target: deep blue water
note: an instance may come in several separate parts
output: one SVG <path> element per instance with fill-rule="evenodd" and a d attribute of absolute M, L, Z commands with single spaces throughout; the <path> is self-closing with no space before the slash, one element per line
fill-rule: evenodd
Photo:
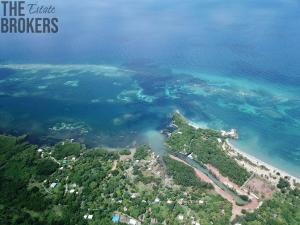
<path fill-rule="evenodd" d="M 236 1 L 204 0 L 176 1 L 141 0 L 73 1 L 65 2 L 54 0 L 60 22 L 59 34 L 7 35 L 0 36 L 0 127 L 3 132 L 16 133 L 28 133 L 45 141 L 71 137 L 96 145 L 102 144 L 114 146 L 130 144 L 134 141 L 148 141 L 150 136 L 159 139 L 156 133 L 151 131 L 161 129 L 175 109 L 181 110 L 189 119 L 207 126 L 219 129 L 237 128 L 241 138 L 236 144 L 244 150 L 300 177 L 300 86 L 300 28 L 300 2 L 296 0 Z"/>

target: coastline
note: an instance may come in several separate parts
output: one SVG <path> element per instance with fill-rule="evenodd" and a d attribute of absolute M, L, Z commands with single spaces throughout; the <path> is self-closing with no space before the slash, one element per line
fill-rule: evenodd
<path fill-rule="evenodd" d="M 230 156 L 235 157 L 241 156 L 246 159 L 245 160 L 241 159 L 236 159 L 237 162 L 246 169 L 250 172 L 251 172 L 257 175 L 266 179 L 270 182 L 275 186 L 277 185 L 280 178 L 284 178 L 288 180 L 292 188 L 294 188 L 296 183 L 300 186 L 300 178 L 294 176 L 289 173 L 270 164 L 258 158 L 243 151 L 229 142 L 229 137 L 227 137 L 225 141 L 222 145 L 223 150 L 227 151 Z M 188 124 L 196 129 L 210 129 L 206 127 L 203 127 L 199 124 L 189 120 L 187 120 Z M 178 110 L 177 113 L 181 114 Z"/>
<path fill-rule="evenodd" d="M 238 160 L 239 163 L 249 171 L 254 173 L 265 178 L 269 181 L 275 185 L 277 185 L 278 182 L 280 178 L 287 178 L 291 185 L 291 187 L 295 187 L 295 182 L 299 184 L 300 184 L 300 178 L 298 178 L 285 171 L 274 166 L 258 158 L 243 151 L 237 147 L 230 143 L 228 139 L 226 139 L 227 150 L 228 150 L 230 155 L 236 156 L 240 155 L 250 161 L 251 163 L 248 162 L 244 160 Z"/>

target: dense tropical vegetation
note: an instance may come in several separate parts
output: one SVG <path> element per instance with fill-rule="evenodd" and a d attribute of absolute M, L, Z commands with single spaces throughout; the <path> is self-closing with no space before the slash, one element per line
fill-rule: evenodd
<path fill-rule="evenodd" d="M 140 145 L 142 146 L 138 146 L 134 155 L 134 159 L 138 160 L 145 159 L 148 155 L 150 150 L 149 146 L 145 145 Z"/>
<path fill-rule="evenodd" d="M 300 189 L 295 189 L 284 193 L 280 192 L 276 193 L 271 199 L 264 202 L 262 206 L 257 210 L 253 213 L 247 213 L 241 220 L 240 218 L 240 223 L 244 225 L 300 225 Z"/>
<path fill-rule="evenodd" d="M 112 214 L 118 213 L 137 220 L 144 224 L 154 223 L 159 224 L 165 223 L 174 225 L 198 223 L 206 225 L 214 224 L 223 225 L 230 225 L 232 205 L 213 191 L 210 185 L 199 180 L 194 173 L 193 168 L 169 157 L 164 157 L 162 163 L 147 145 L 138 146 L 134 154 L 129 149 L 118 152 L 101 148 L 87 149 L 81 144 L 70 141 L 63 141 L 51 147 L 45 146 L 40 148 L 27 142 L 25 137 L 0 136 L 0 224 L 8 225 L 13 224 L 55 224 L 74 224 L 107 225 L 112 224 Z M 244 225 L 300 225 L 300 190 L 291 188 L 283 178 L 278 184 L 279 191 L 270 199 L 265 201 L 259 209 L 252 213 L 248 213 L 244 210 L 244 215 L 237 218 L 232 222 Z M 182 118 L 174 118 L 178 127 L 175 132 L 181 131 L 184 135 L 178 136 L 178 147 L 183 146 L 190 150 L 195 150 L 184 143 L 192 138 L 188 134 L 193 134 L 193 140 L 199 141 L 200 137 L 204 140 L 210 140 L 213 144 L 215 138 L 220 138 L 219 134 L 211 130 L 198 130 L 190 129 Z M 168 141 L 169 145 L 175 146 L 174 133 Z M 92 219 L 86 219 L 85 215 L 92 215 Z M 214 151 L 216 155 L 220 154 L 218 149 Z M 207 161 L 214 162 L 207 155 Z M 207 147 L 203 154 L 210 152 Z M 205 156 L 198 156 L 198 160 Z M 197 151 L 191 151 L 196 155 Z"/>
<path fill-rule="evenodd" d="M 148 146 L 139 146 L 133 158 L 127 151 L 122 161 L 118 153 L 99 148 L 87 149 L 78 143 L 67 141 L 62 142 L 52 147 L 44 147 L 40 148 L 27 142 L 24 137 L 0 136 L 0 157 L 1 161 L 0 176 L 1 180 L 0 189 L 0 224 L 88 224 L 111 224 L 112 215 L 117 212 L 136 219 L 145 224 L 153 222 L 161 225 L 164 221 L 168 224 L 190 224 L 194 221 L 203 224 L 212 224 L 228 225 L 231 213 L 231 205 L 218 195 L 212 193 L 199 181 L 200 187 L 195 180 L 189 186 L 177 184 L 177 167 L 182 168 L 179 163 L 170 171 L 176 178 L 163 179 L 164 175 L 164 169 Z M 93 219 L 85 219 L 84 215 L 93 215 Z M 189 176 L 186 169 L 185 174 Z"/>
<path fill-rule="evenodd" d="M 212 185 L 202 181 L 196 176 L 193 168 L 180 162 L 176 160 L 171 159 L 171 158 L 166 156 L 165 158 L 164 156 L 164 162 L 166 163 L 167 169 L 168 174 L 174 179 L 175 183 L 188 187 L 203 188 L 212 188 Z"/>
<path fill-rule="evenodd" d="M 177 112 L 173 117 L 173 124 L 178 128 L 172 132 L 171 136 L 168 138 L 167 143 L 171 149 L 171 150 L 185 153 L 186 154 L 192 154 L 197 157 L 193 158 L 199 162 L 205 164 L 210 164 L 218 168 L 222 175 L 227 176 L 231 180 L 237 184 L 242 185 L 250 176 L 249 172 L 238 164 L 235 160 L 228 156 L 222 149 L 220 144 L 217 139 L 224 141 L 224 137 L 219 132 L 209 129 L 203 129 L 199 128 L 197 129 L 189 125 L 185 119 Z"/>

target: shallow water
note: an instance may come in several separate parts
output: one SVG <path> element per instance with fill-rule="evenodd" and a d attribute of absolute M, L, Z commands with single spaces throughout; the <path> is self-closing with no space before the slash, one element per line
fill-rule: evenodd
<path fill-rule="evenodd" d="M 275 92 L 278 85 L 267 84 L 255 82 L 251 86 L 251 81 L 237 80 L 232 81 L 226 76 L 223 81 L 221 76 L 217 77 L 185 72 L 185 74 L 153 68 L 149 70 L 145 67 L 141 76 L 141 69 L 133 70 L 135 68 L 98 66 L 94 69 L 89 65 L 72 66 L 68 65 L 52 66 L 40 64 L 28 65 L 0 65 L 0 69 L 13 70 L 13 74 L 3 79 L 0 85 L 1 89 L 0 102 L 1 121 L 0 126 L 3 131 L 9 132 L 28 133 L 32 136 L 37 137 L 41 142 L 49 140 L 59 140 L 63 138 L 74 138 L 89 145 L 127 146 L 137 142 L 147 142 L 159 153 L 163 145 L 164 137 L 158 132 L 167 125 L 174 110 L 179 109 L 186 117 L 207 127 L 222 129 L 237 128 L 240 136 L 237 145 L 244 150 L 297 175 L 299 170 L 299 163 L 300 157 L 296 142 L 299 138 L 300 123 L 297 114 L 300 106 L 297 93 L 292 88 L 288 89 L 283 86 Z"/>
<path fill-rule="evenodd" d="M 300 173 L 300 150 L 298 142 L 300 138 L 300 66 L 298 61 L 300 57 L 299 0 L 284 1 L 280 0 L 254 1 L 199 1 L 146 1 L 130 0 L 90 1 L 83 3 L 77 0 L 71 3 L 54 0 L 60 22 L 60 32 L 55 35 L 1 35 L 0 47 L 0 128 L 2 132 L 17 133 L 29 133 L 40 142 L 71 137 L 92 145 L 126 146 L 136 142 L 160 138 L 146 132 L 157 131 L 166 125 L 172 112 L 177 108 L 190 119 L 209 127 L 220 129 L 237 128 L 241 138 L 236 144 L 242 149 L 299 177 Z"/>

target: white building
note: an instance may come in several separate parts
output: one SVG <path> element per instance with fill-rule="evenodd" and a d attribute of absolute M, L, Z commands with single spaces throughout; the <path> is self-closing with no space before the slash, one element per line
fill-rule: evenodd
<path fill-rule="evenodd" d="M 167 202 L 167 204 L 172 204 L 172 200 L 168 199 Z"/>
<path fill-rule="evenodd" d="M 178 217 L 178 219 L 182 221 L 184 219 L 183 215 L 179 214 Z"/>
<path fill-rule="evenodd" d="M 56 188 L 54 187 L 58 184 L 56 183 L 51 183 L 50 186 L 50 188 Z"/>
<path fill-rule="evenodd" d="M 128 223 L 132 225 L 137 225 L 138 223 L 138 221 L 134 219 L 131 218 Z"/>
<path fill-rule="evenodd" d="M 91 220 L 93 217 L 93 215 L 87 214 L 85 216 L 84 214 L 84 219 L 87 219 Z"/>

